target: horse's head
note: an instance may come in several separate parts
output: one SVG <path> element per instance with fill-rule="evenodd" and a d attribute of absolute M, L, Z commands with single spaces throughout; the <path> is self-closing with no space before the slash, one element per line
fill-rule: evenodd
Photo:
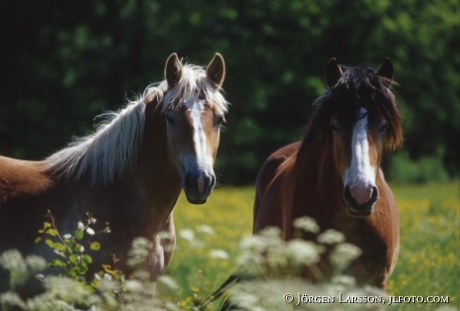
<path fill-rule="evenodd" d="M 371 215 L 379 196 L 379 190 L 376 183 L 384 147 L 394 149 L 402 143 L 402 131 L 400 114 L 395 104 L 394 96 L 389 88 L 393 77 L 393 67 L 390 59 L 385 59 L 382 65 L 378 71 L 363 66 L 347 68 L 344 73 L 336 60 L 332 59 L 328 64 L 326 70 L 326 80 L 329 88 L 325 96 L 327 114 L 329 127 L 328 131 L 332 133 L 334 161 L 343 179 L 343 197 L 347 205 L 349 213 L 354 216 L 362 217 Z"/>
<path fill-rule="evenodd" d="M 226 102 L 220 93 L 225 75 L 225 65 L 223 57 L 217 52 L 205 70 L 201 67 L 189 65 L 183 65 L 174 52 L 167 60 L 165 70 L 167 85 L 167 90 L 164 96 L 164 113 L 167 124 L 167 134 L 169 142 L 170 156 L 175 158 L 182 180 L 182 186 L 189 202 L 195 204 L 201 204 L 206 202 L 216 184 L 216 177 L 213 168 L 219 143 L 221 126 L 225 123 Z"/>

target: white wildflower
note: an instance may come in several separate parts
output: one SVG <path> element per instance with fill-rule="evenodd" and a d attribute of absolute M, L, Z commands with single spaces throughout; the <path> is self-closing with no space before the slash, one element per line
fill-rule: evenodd
<path fill-rule="evenodd" d="M 260 235 L 270 240 L 273 239 L 280 239 L 281 235 L 281 231 L 280 228 L 276 227 L 268 227 L 259 232 L 259 236 Z"/>
<path fill-rule="evenodd" d="M 106 273 L 104 273 L 103 278 L 104 280 L 111 281 L 112 280 L 112 276 L 110 274 Z"/>
<path fill-rule="evenodd" d="M 90 235 L 94 235 L 95 233 L 95 232 L 92 228 L 88 227 L 86 230 L 86 232 Z"/>
<path fill-rule="evenodd" d="M 172 239 L 173 235 L 168 231 L 160 231 L 157 236 L 161 240 L 168 240 Z"/>
<path fill-rule="evenodd" d="M 203 233 L 210 235 L 215 235 L 215 230 L 211 227 L 207 225 L 201 225 L 197 227 L 197 231 Z"/>
<path fill-rule="evenodd" d="M 159 285 L 163 285 L 174 291 L 178 291 L 180 288 L 176 281 L 171 277 L 167 275 L 161 275 L 157 281 L 157 282 Z"/>
<path fill-rule="evenodd" d="M 236 259 L 236 263 L 239 268 L 243 274 L 254 275 L 258 274 L 264 271 L 265 267 L 266 257 L 261 254 L 257 252 L 243 251 L 238 255 Z"/>
<path fill-rule="evenodd" d="M 148 239 L 144 237 L 137 237 L 133 240 L 132 244 L 132 248 L 147 249 L 152 248 L 152 242 Z"/>
<path fill-rule="evenodd" d="M 195 232 L 191 229 L 188 228 L 184 229 L 179 232 L 179 236 L 184 239 L 189 241 L 193 241 L 195 238 Z"/>
<path fill-rule="evenodd" d="M 127 280 L 124 282 L 124 286 L 127 291 L 134 292 L 141 292 L 143 289 L 143 283 L 138 280 Z"/>
<path fill-rule="evenodd" d="M 266 257 L 266 262 L 268 263 L 269 267 L 275 268 L 284 267 L 288 266 L 288 259 L 285 253 L 285 245 L 279 245 L 269 248 L 267 253 L 265 257 Z"/>
<path fill-rule="evenodd" d="M 22 255 L 19 251 L 12 249 L 14 250 L 8 250 L 1 254 L 0 259 L 0 266 L 7 270 L 9 270 L 19 272 L 26 272 L 27 270 L 27 266 Z"/>
<path fill-rule="evenodd" d="M 82 222 L 78 222 L 77 228 L 79 229 L 77 230 L 83 230 L 85 226 Z"/>
<path fill-rule="evenodd" d="M 303 216 L 303 217 L 295 219 L 293 223 L 294 227 L 301 230 L 306 231 L 304 232 L 318 233 L 320 228 L 315 219 L 312 218 L 307 216 Z"/>
<path fill-rule="evenodd" d="M 306 241 L 298 239 L 295 239 L 288 242 L 286 249 L 286 254 L 292 262 L 296 265 L 311 265 L 319 262 L 321 253 L 325 250 L 322 247 L 310 241 Z"/>
<path fill-rule="evenodd" d="M 46 269 L 47 265 L 47 263 L 45 259 L 39 256 L 34 255 L 30 255 L 25 258 L 25 261 L 28 267 L 29 271 L 29 272 L 34 273 Z"/>
<path fill-rule="evenodd" d="M 355 286 L 356 282 L 355 278 L 351 276 L 345 275 L 336 275 L 338 276 L 334 276 L 331 280 L 331 283 L 340 285 L 351 286 Z"/>
<path fill-rule="evenodd" d="M 225 250 L 219 249 L 212 249 L 214 250 L 210 250 L 209 254 L 211 258 L 221 259 L 224 260 L 228 260 L 230 256 L 229 255 Z"/>
<path fill-rule="evenodd" d="M 26 308 L 26 304 L 25 304 L 17 293 L 11 291 L 7 291 L 9 292 L 0 293 L 0 299 L 1 305 L 8 306 L 13 307 L 11 306 L 18 307 L 21 309 L 25 309 Z"/>
<path fill-rule="evenodd" d="M 317 239 L 318 242 L 322 244 L 326 244 L 331 245 L 343 242 L 345 241 L 345 235 L 340 232 L 336 230 L 332 229 L 329 229 L 319 235 Z"/>
<path fill-rule="evenodd" d="M 360 248 L 352 244 L 348 243 L 341 243 L 336 246 L 330 255 L 330 260 L 333 265 L 339 268 L 343 268 L 348 266 L 352 261 L 360 256 L 362 252 Z"/>
<path fill-rule="evenodd" d="M 254 236 L 244 237 L 240 243 L 240 248 L 243 250 L 248 250 L 261 253 L 265 250 L 267 246 L 267 242 L 265 238 L 259 235 L 252 235 Z"/>
<path fill-rule="evenodd" d="M 127 265 L 131 267 L 144 263 L 148 256 L 150 251 L 153 247 L 153 243 L 151 241 L 144 237 L 138 237 L 133 240 L 131 249 L 127 252 L 129 257 L 127 261 Z"/>

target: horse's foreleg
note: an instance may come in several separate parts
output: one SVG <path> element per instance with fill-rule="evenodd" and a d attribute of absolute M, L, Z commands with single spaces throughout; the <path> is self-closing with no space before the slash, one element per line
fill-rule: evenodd
<path fill-rule="evenodd" d="M 148 262 L 148 270 L 150 271 L 152 280 L 155 280 L 164 273 L 170 262 L 175 247 L 176 239 L 174 223 L 171 215 L 162 227 L 162 230 L 155 235 L 153 241 L 153 247 L 152 247 Z"/>
<path fill-rule="evenodd" d="M 176 243 L 176 235 L 175 228 L 173 220 L 173 216 L 171 213 L 171 215 L 166 223 L 164 228 L 165 236 L 161 241 L 163 247 L 164 253 L 164 271 L 168 267 L 174 251 Z"/>

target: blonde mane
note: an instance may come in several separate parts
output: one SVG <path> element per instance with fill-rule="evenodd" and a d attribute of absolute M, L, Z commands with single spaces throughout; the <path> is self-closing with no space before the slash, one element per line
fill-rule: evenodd
<path fill-rule="evenodd" d="M 163 112 L 168 109 L 174 109 L 177 105 L 181 105 L 185 99 L 197 99 L 201 94 L 206 97 L 208 103 L 220 105 L 223 112 L 227 111 L 228 104 L 221 93 L 217 91 L 211 81 L 207 78 L 206 71 L 202 67 L 185 64 L 183 68 L 183 73 L 180 82 L 173 88 L 168 90 L 166 80 L 149 85 L 138 99 L 131 101 L 122 109 L 118 111 L 105 113 L 99 116 L 102 120 L 94 133 L 90 135 L 76 139 L 65 148 L 57 152 L 45 159 L 45 170 L 56 176 L 62 177 L 70 181 L 79 181 L 87 177 L 92 186 L 101 185 L 107 185 L 114 182 L 117 178 L 121 178 L 124 173 L 135 166 L 138 160 L 142 145 L 145 123 L 145 104 L 155 99 L 162 108 Z"/>

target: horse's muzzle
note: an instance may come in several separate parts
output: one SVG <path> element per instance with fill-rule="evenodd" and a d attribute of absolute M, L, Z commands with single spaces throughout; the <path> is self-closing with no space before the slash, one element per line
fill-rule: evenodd
<path fill-rule="evenodd" d="M 212 173 L 208 173 L 201 170 L 191 172 L 187 172 L 183 179 L 183 188 L 185 192 L 188 202 L 194 204 L 202 204 L 206 203 L 209 196 L 213 190 L 216 184 L 216 176 Z"/>
<path fill-rule="evenodd" d="M 343 193 L 344 199 L 348 206 L 348 211 L 352 216 L 361 217 L 366 217 L 372 214 L 375 204 L 379 197 L 379 192 L 377 187 L 373 186 L 371 189 L 371 194 L 368 201 L 363 203 L 358 203 L 352 195 L 350 190 L 350 186 L 347 185 L 345 188 Z"/>

